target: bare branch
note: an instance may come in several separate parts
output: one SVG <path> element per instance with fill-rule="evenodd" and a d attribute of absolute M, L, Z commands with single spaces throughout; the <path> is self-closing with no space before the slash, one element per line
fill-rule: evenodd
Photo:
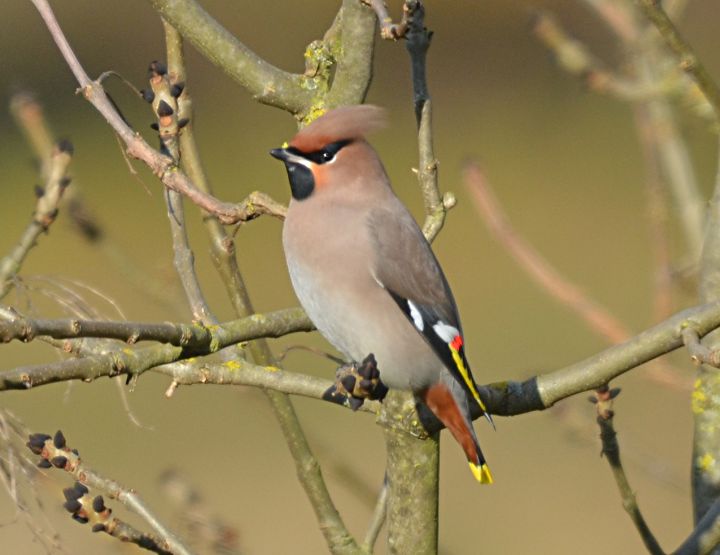
<path fill-rule="evenodd" d="M 303 87 L 304 76 L 286 72 L 276 68 L 260 57 L 242 43 L 214 19 L 195 0 L 148 0 L 154 9 L 168 22 L 193 44 L 198 51 L 242 86 L 258 101 L 281 108 L 295 114 L 301 114 L 311 105 L 312 93 L 308 88 Z"/>
<path fill-rule="evenodd" d="M 372 10 L 357 0 L 343 0 L 340 24 L 340 32 L 336 38 L 330 42 L 330 49 L 337 63 L 331 89 L 319 103 L 328 109 L 349 105 L 359 104 L 364 101 L 372 78 L 372 63 L 374 51 L 375 35 L 375 16 Z M 316 98 L 315 106 L 319 105 Z"/>
<path fill-rule="evenodd" d="M 698 365 L 703 364 L 707 364 L 716 368 L 720 367 L 720 351 L 712 349 L 701 343 L 699 335 L 695 329 L 691 327 L 687 327 L 682 330 L 682 336 L 684 344 L 694 363 Z"/>
<path fill-rule="evenodd" d="M 166 22 L 162 21 L 165 34 L 168 69 L 154 61 L 150 66 L 151 75 L 149 81 L 153 97 L 151 103 L 157 119 L 156 124 L 163 151 L 171 156 L 176 164 L 180 159 L 180 148 L 178 136 L 190 120 L 180 118 L 178 97 L 187 93 L 184 81 L 184 64 L 182 40 L 178 32 Z M 182 195 L 175 191 L 165 190 L 165 200 L 173 245 L 174 265 L 183 288 L 194 319 L 206 325 L 216 324 L 217 320 L 210 310 L 195 272 L 194 256 L 188 239 Z M 173 81 L 168 75 L 168 70 L 175 77 Z M 183 75 L 183 81 L 179 80 L 178 74 Z"/>
<path fill-rule="evenodd" d="M 426 79 L 426 55 L 431 43 L 432 32 L 424 27 L 424 6 L 417 0 L 408 0 L 403 4 L 404 22 L 407 26 L 404 35 L 411 63 L 414 106 L 418 129 L 418 163 L 417 176 L 423 200 L 426 215 L 422 228 L 425 236 L 431 243 L 443 227 L 447 211 L 454 207 L 456 200 L 452 193 L 441 194 L 438 182 L 438 162 L 434 154 L 432 124 L 432 107 Z"/>
<path fill-rule="evenodd" d="M 699 521 L 693 531 L 690 535 L 677 550 L 673 552 L 673 555 L 709 555 L 720 543 L 720 500 L 716 500 L 709 508 L 704 515 Z"/>
<path fill-rule="evenodd" d="M 393 23 L 386 6 L 384 0 L 361 0 L 366 4 L 370 6 L 375 12 L 380 26 L 380 33 L 382 38 L 388 40 L 395 40 L 404 38 L 408 29 L 409 19 L 412 15 L 410 4 L 414 3 L 406 1 L 403 5 L 403 16 L 398 24 Z"/>
<path fill-rule="evenodd" d="M 607 70 L 581 43 L 570 36 L 553 16 L 543 13 L 538 16 L 534 30 L 542 42 L 553 51 L 560 66 L 570 73 L 582 79 L 592 90 L 613 95 L 621 100 L 633 102 L 641 142 L 646 152 L 646 159 L 654 158 L 675 202 L 688 246 L 690 260 L 694 263 L 700 255 L 704 223 L 704 202 L 699 189 L 687 147 L 683 142 L 668 99 L 669 95 L 676 95 L 678 89 L 684 90 L 689 82 L 680 74 L 665 71 L 664 57 L 654 42 L 637 43 L 638 37 L 645 37 L 638 27 L 636 13 L 624 4 L 599 0 L 586 0 L 623 42 L 627 51 L 641 53 L 629 58 L 630 78 Z"/>
<path fill-rule="evenodd" d="M 371 521 L 361 548 L 369 553 L 373 552 L 375 543 L 386 520 L 387 513 L 388 491 L 388 484 L 384 483 L 378 496 L 376 504 Z"/>
<path fill-rule="evenodd" d="M 480 215 L 494 237 L 503 244 L 522 268 L 553 297 L 570 308 L 584 319 L 590 327 L 613 343 L 625 341 L 632 333 L 616 318 L 604 308 L 588 297 L 573 283 L 567 280 L 528 243 L 513 230 L 502 209 L 492 192 L 480 167 L 474 163 L 466 165 L 464 174 L 465 182 Z"/>
<path fill-rule="evenodd" d="M 693 393 L 693 415 L 695 432 L 693 436 L 692 481 L 694 516 L 697 525 L 720 497 L 720 433 L 720 407 L 717 402 L 720 395 L 720 382 L 717 378 L 717 371 L 701 366 L 698 371 Z M 720 297 L 720 151 L 719 149 L 714 191 L 708 207 L 708 216 L 700 268 L 699 297 L 704 302 L 717 301 Z M 720 349 L 720 332 L 716 331 L 703 339 L 703 344 L 714 351 Z M 697 329 L 699 337 L 704 335 Z"/>
<path fill-rule="evenodd" d="M 612 409 L 613 399 L 619 394 L 619 389 L 610 389 L 605 385 L 597 390 L 595 395 L 592 399 L 598 410 L 597 422 L 600 428 L 600 436 L 602 443 L 602 452 L 610 466 L 623 503 L 623 507 L 629 515 L 648 551 L 653 555 L 664 555 L 663 551 L 646 522 L 640 510 L 634 493 L 629 483 L 620 458 L 620 449 L 613 423 L 614 413 Z"/>
<path fill-rule="evenodd" d="M 439 438 L 438 433 L 426 434 L 419 423 L 415 409 L 415 401 L 410 393 L 391 390 L 385 398 L 378 421 L 384 428 L 387 455 L 386 480 L 390 489 L 387 506 L 387 530 L 389 551 L 395 553 L 437 554 L 438 538 Z M 427 441 L 418 441 L 418 430 L 422 435 Z"/>
<path fill-rule="evenodd" d="M 56 145 L 50 159 L 47 180 L 43 189 L 37 191 L 38 198 L 32 220 L 27 227 L 18 243 L 9 254 L 0 260 L 0 299 L 8 293 L 12 283 L 12 279 L 16 276 L 29 252 L 36 244 L 37 240 L 42 233 L 46 232 L 57 216 L 59 203 L 63 193 L 70 181 L 66 174 L 72 155 L 73 149 L 69 142 L 62 141 Z"/>
<path fill-rule="evenodd" d="M 48 179 L 50 172 L 50 163 L 53 150 L 56 143 L 46 123 L 41 105 L 30 92 L 20 92 L 12 96 L 10 103 L 10 111 L 17 125 L 30 145 L 40 165 L 40 174 L 43 182 Z"/>
<path fill-rule="evenodd" d="M 692 48 L 682 36 L 664 10 L 659 0 L 637 0 L 639 7 L 645 15 L 655 26 L 669 47 L 677 56 L 680 68 L 692 77 L 707 100 L 713 108 L 716 118 L 720 120 L 720 89 L 700 61 Z"/>
<path fill-rule="evenodd" d="M 165 555 L 169 552 L 179 555 L 192 555 L 192 551 L 184 545 L 176 535 L 166 528 L 135 491 L 125 487 L 113 480 L 105 477 L 85 465 L 79 455 L 77 450 L 68 448 L 62 432 L 58 431 L 53 438 L 45 434 L 34 434 L 29 437 L 28 447 L 36 454 L 42 457 L 41 466 L 46 468 L 55 467 L 66 471 L 77 480 L 76 487 L 65 490 L 66 503 L 65 508 L 71 512 L 78 521 L 86 523 L 93 517 L 93 531 L 104 530 L 111 534 L 111 529 L 117 526 L 116 519 L 110 519 L 110 511 L 104 507 L 103 498 L 91 500 L 88 488 L 103 490 L 110 498 L 118 500 L 148 523 L 162 539 L 156 549 L 151 550 Z M 118 531 L 119 537 L 126 539 L 135 539 L 156 545 L 155 539 L 139 533 L 124 523 Z"/>
<path fill-rule="evenodd" d="M 199 355 L 211 353 L 230 345 L 263 337 L 277 337 L 295 331 L 315 329 L 302 309 L 292 309 L 262 315 L 258 314 L 235 321 L 227 327 L 220 326 L 208 328 L 193 327 L 190 335 L 185 335 L 182 341 L 195 337 L 199 340 L 192 346 L 159 345 L 142 349 L 126 348 L 118 351 L 104 352 L 87 358 L 73 359 L 48 364 L 16 368 L 0 373 L 0 389 L 25 389 L 59 381 L 78 379 L 90 381 L 99 377 L 126 374 L 136 375 L 156 366 Z M 58 332 L 82 333 L 82 324 L 68 326 L 66 322 Z M 157 331 L 176 333 L 181 330 L 150 326 L 155 329 L 137 327 L 136 331 L 152 332 Z M 129 331 L 122 324 L 114 330 L 116 336 Z M 105 323 L 96 323 L 96 327 L 103 327 Z"/>
<path fill-rule="evenodd" d="M 127 125 L 98 81 L 92 81 L 85 72 L 71 48 L 46 0 L 32 0 L 45 22 L 52 36 L 79 83 L 81 93 L 103 116 L 126 146 L 128 155 L 144 162 L 165 186 L 182 194 L 204 210 L 215 215 L 222 223 L 231 224 L 251 219 L 259 214 L 255 209 L 248 214 L 245 207 L 222 201 L 198 189 L 195 185 L 177 166 L 173 160 L 154 149 L 137 133 Z"/>
<path fill-rule="evenodd" d="M 174 508 L 174 519 L 180 522 L 179 526 L 186 530 L 192 530 L 192 537 L 188 539 L 188 543 L 194 548 L 203 553 L 210 553 L 218 555 L 240 555 L 241 551 L 239 545 L 240 531 L 237 526 L 228 521 L 236 515 L 230 514 L 219 514 L 214 511 L 203 498 L 202 490 L 191 483 L 189 478 L 177 470 L 173 469 L 168 469 L 161 474 L 158 481 L 165 500 Z"/>
<path fill-rule="evenodd" d="M 286 371 L 274 366 L 260 366 L 241 360 L 232 360 L 224 363 L 183 362 L 176 364 L 158 367 L 153 370 L 172 377 L 174 382 L 180 385 L 206 384 L 251 386 L 286 394 L 290 394 L 319 400 L 323 399 L 323 395 L 333 383 L 329 380 L 309 375 Z M 377 414 L 380 409 L 380 402 L 367 400 L 358 410 L 362 412 Z"/>

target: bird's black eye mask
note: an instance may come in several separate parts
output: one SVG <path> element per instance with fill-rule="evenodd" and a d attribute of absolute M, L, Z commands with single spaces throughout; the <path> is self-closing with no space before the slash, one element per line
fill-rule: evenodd
<path fill-rule="evenodd" d="M 308 160 L 319 165 L 332 162 L 339 151 L 344 147 L 352 143 L 353 139 L 346 139 L 329 144 L 319 150 L 308 153 L 302 151 L 294 147 L 289 147 L 285 150 L 290 153 Z"/>

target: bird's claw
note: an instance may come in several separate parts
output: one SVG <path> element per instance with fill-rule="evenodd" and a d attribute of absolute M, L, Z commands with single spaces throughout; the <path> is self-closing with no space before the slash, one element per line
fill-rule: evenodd
<path fill-rule="evenodd" d="M 366 399 L 382 401 L 388 392 L 388 388 L 380 379 L 380 375 L 374 355 L 370 353 L 360 364 L 354 363 L 342 366 L 336 371 L 336 382 L 323 394 L 323 399 L 347 406 L 354 411 L 358 410 Z"/>

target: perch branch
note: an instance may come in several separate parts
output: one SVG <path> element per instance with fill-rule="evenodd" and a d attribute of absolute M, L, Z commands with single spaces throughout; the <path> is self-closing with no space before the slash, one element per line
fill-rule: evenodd
<path fill-rule="evenodd" d="M 286 371 L 274 366 L 259 366 L 243 360 L 232 360 L 221 363 L 182 362 L 177 364 L 156 367 L 154 371 L 170 376 L 178 385 L 212 384 L 217 385 L 236 385 L 258 387 L 263 389 L 315 399 L 322 399 L 324 393 L 332 385 L 332 381 L 305 374 Z M 367 401 L 357 410 L 374 414 L 378 414 L 380 404 L 376 401 Z"/>
<path fill-rule="evenodd" d="M 621 374 L 655 358 L 683 346 L 683 330 L 691 326 L 701 338 L 720 326 L 720 300 L 685 310 L 623 343 L 609 348 L 589 358 L 561 369 L 537 376 L 523 382 L 505 382 L 483 386 L 483 395 L 490 412 L 497 415 L 508 416 L 548 408 L 560 400 L 581 392 L 596 389 Z M 171 345 L 160 345 L 139 351 L 127 349 L 120 353 L 110 353 L 89 362 L 84 359 L 74 359 L 52 364 L 8 370 L 0 374 L 0 389 L 25 388 L 58 381 L 77 379 L 91 380 L 101 376 L 140 372 L 152 367 L 190 357 L 188 350 Z M 207 337 L 199 326 L 189 328 L 200 334 L 193 348 L 209 345 L 205 350 L 191 354 L 207 354 L 225 346 L 262 337 L 275 337 L 296 331 L 308 331 L 313 327 L 299 308 L 262 315 L 256 315 L 219 326 L 211 334 L 212 340 Z M 116 333 L 112 337 L 126 338 L 141 329 L 136 325 L 129 324 L 129 328 Z M 181 330 L 170 327 L 161 331 L 173 333 L 177 343 L 182 336 Z M 74 327 L 63 323 L 63 331 L 73 332 Z M 321 387 L 317 385 L 310 397 L 321 393 Z M 282 386 L 282 391 L 293 393 L 292 388 Z M 207 382 L 207 377 L 197 381 Z M 260 384 L 269 389 L 270 385 Z"/>

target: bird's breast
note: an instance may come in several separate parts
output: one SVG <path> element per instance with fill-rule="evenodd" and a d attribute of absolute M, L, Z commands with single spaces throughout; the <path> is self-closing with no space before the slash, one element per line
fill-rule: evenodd
<path fill-rule="evenodd" d="M 365 217 L 354 211 L 337 210 L 331 213 L 315 214 L 303 207 L 304 213 L 294 211 L 297 206 L 291 206 L 283 230 L 283 241 L 290 278 L 299 301 L 323 336 L 350 360 L 359 361 L 372 352 L 375 356 L 384 382 L 390 387 L 417 390 L 437 381 L 442 364 L 432 350 L 398 307 L 390 295 L 373 276 L 374 253 Z"/>

